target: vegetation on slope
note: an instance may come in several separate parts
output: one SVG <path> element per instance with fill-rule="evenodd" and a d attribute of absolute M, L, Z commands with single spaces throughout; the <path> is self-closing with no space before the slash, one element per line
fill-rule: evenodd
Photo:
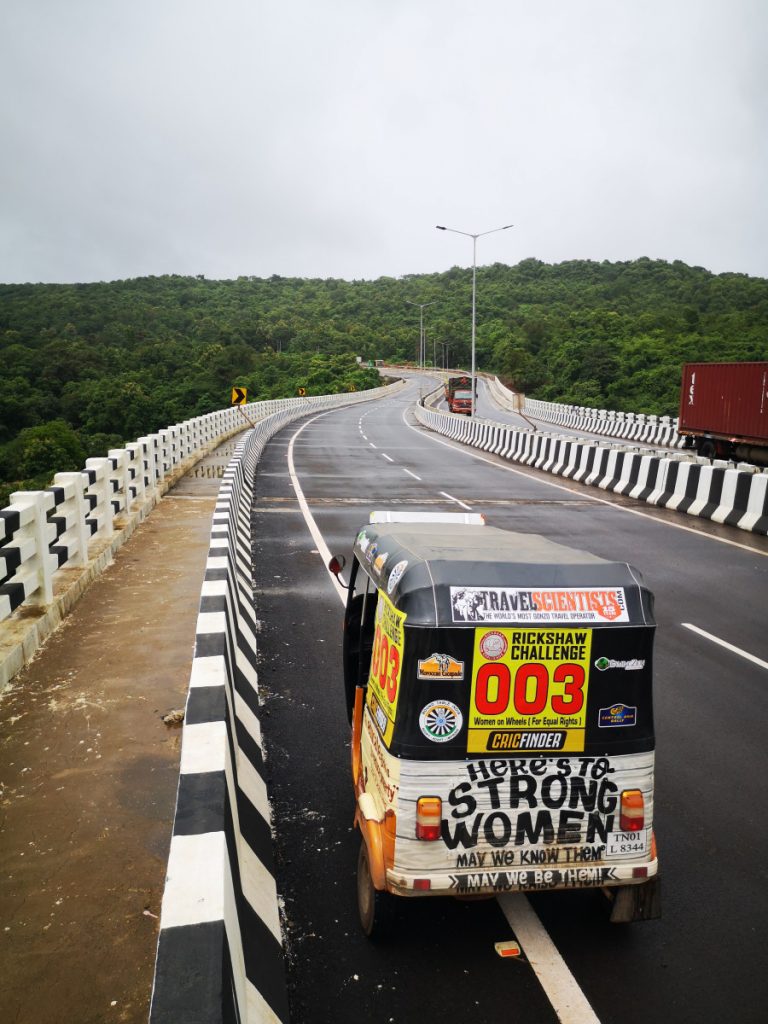
<path fill-rule="evenodd" d="M 375 386 L 376 373 L 355 364 L 354 356 L 402 363 L 418 359 L 419 310 L 409 303 L 435 303 L 426 308 L 427 362 L 468 369 L 470 358 L 471 269 L 454 268 L 445 273 L 363 281 L 243 277 L 231 282 L 172 276 L 78 285 L 0 285 L 0 477 L 9 487 L 37 485 L 51 471 L 81 468 L 84 459 L 171 424 L 227 405 L 232 384 L 248 386 L 251 399 L 292 396 L 301 385 L 311 394 Z M 546 400 L 661 414 L 676 413 L 681 365 L 687 361 L 743 360 L 768 358 L 768 280 L 736 274 L 713 275 L 702 268 L 645 259 L 622 263 L 572 261 L 551 266 L 530 258 L 513 267 L 498 264 L 478 269 L 477 318 L 477 365 L 532 396 Z"/>

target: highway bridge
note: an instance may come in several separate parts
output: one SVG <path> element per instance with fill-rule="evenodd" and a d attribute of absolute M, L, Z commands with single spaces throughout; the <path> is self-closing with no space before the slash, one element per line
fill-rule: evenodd
<path fill-rule="evenodd" d="M 317 410 L 288 422 L 266 443 L 242 485 L 249 492 L 249 513 L 236 529 L 247 534 L 254 606 L 245 627 L 253 632 L 261 705 L 253 731 L 267 754 L 258 767 L 271 799 L 272 845 L 257 904 L 274 878 L 278 937 L 271 908 L 260 904 L 254 946 L 244 936 L 243 978 L 200 993 L 194 986 L 207 967 L 195 959 L 216 921 L 193 907 L 160 901 L 171 848 L 208 843 L 217 830 L 173 821 L 181 749 L 171 712 L 182 707 L 200 649 L 201 616 L 218 614 L 207 527 L 222 507 L 215 474 L 243 439 L 233 431 L 226 450 L 197 465 L 198 476 L 180 478 L 29 666 L 16 676 L 0 707 L 3 735 L 2 895 L 4 984 L 0 989 L 0 1018 L 17 1022 L 147 1020 L 160 913 L 180 922 L 156 977 L 153 1020 L 280 1020 L 294 1023 L 450 1021 L 593 1024 L 765 1020 L 768 962 L 764 941 L 768 840 L 762 818 L 767 761 L 760 710 L 768 678 L 768 538 L 763 533 L 684 513 L 698 498 L 687 493 L 669 509 L 639 498 L 651 471 L 642 454 L 619 451 L 610 464 L 625 493 L 592 486 L 578 477 L 576 452 L 547 448 L 546 463 L 574 467 L 567 478 L 507 458 L 509 441 L 478 421 L 482 447 L 467 442 L 466 420 L 438 433 L 419 404 L 440 381 L 406 373 L 407 386 L 363 403 Z M 340 676 L 341 600 L 325 567 L 329 552 L 349 554 L 355 534 L 374 508 L 482 512 L 494 526 L 537 533 L 606 558 L 635 564 L 656 596 L 655 713 L 658 745 L 655 818 L 663 877 L 663 918 L 617 928 L 593 892 L 505 896 L 493 901 L 404 900 L 394 940 L 372 945 L 357 924 L 348 731 Z M 519 960 L 500 959 L 493 946 L 514 936 L 523 950 Z M 185 729 L 213 724 L 198 702 L 190 701 Z M 182 759 L 182 791 L 204 774 Z M 269 956 L 274 943 L 280 968 L 268 971 L 249 948 Z M 237 962 L 225 905 L 222 917 L 229 958 Z M 479 413 L 503 420 L 483 389 Z M 765 515 L 753 505 L 737 511 L 759 527 Z M 732 478 L 717 476 L 720 505 Z M 189 873 L 184 885 L 193 895 L 200 880 Z"/>

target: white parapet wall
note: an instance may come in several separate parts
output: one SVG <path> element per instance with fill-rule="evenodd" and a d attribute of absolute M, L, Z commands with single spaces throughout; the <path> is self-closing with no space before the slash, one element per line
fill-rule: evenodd
<path fill-rule="evenodd" d="M 487 378 L 493 398 L 501 408 L 521 413 L 528 417 L 556 425 L 600 435 L 668 447 L 683 448 L 686 439 L 677 433 L 677 420 L 670 417 L 639 413 L 629 413 L 541 401 L 529 398 L 507 389 L 497 378 Z"/>
<path fill-rule="evenodd" d="M 280 413 L 294 419 L 312 412 L 376 399 L 403 386 L 402 381 L 369 391 L 266 401 L 220 410 L 169 427 L 109 452 L 106 458 L 89 459 L 81 472 L 55 474 L 52 487 L 33 492 L 14 492 L 10 505 L 0 510 L 0 693 L 30 658 L 48 635 L 60 624 L 93 579 L 111 563 L 115 553 L 173 484 L 225 440 Z"/>
<path fill-rule="evenodd" d="M 768 536 L 768 471 L 746 464 L 735 465 L 676 452 L 665 455 L 624 444 L 599 443 L 562 435 L 517 428 L 487 420 L 440 412 L 417 405 L 414 413 L 421 424 L 445 436 L 513 461 L 646 502 Z"/>

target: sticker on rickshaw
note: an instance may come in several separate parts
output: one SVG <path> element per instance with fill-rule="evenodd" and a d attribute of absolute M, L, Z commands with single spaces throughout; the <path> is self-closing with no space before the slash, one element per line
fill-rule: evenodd
<path fill-rule="evenodd" d="M 430 680 L 435 679 L 460 681 L 464 679 L 464 662 L 456 659 L 449 655 L 435 652 L 430 657 L 418 660 L 417 669 L 417 678 L 421 680 Z"/>
<path fill-rule="evenodd" d="M 463 718 L 460 708 L 452 702 L 444 700 L 434 700 L 423 708 L 419 717 L 419 724 L 422 734 L 432 742 L 443 743 L 453 738 L 462 730 Z"/>
<path fill-rule="evenodd" d="M 512 587 L 451 586 L 450 591 L 453 623 L 487 622 L 492 623 L 611 623 L 629 621 L 624 587 L 527 589 Z"/>
<path fill-rule="evenodd" d="M 480 626 L 475 631 L 467 748 L 469 753 L 555 751 L 576 752 L 584 750 L 592 629 L 496 629 L 492 631 Z"/>
<path fill-rule="evenodd" d="M 628 706 L 622 703 L 618 703 L 607 708 L 600 708 L 598 724 L 600 728 L 613 727 L 630 727 L 636 725 L 637 719 L 637 706 Z"/>
<path fill-rule="evenodd" d="M 376 611 L 374 640 L 367 691 L 367 704 L 370 712 L 376 722 L 386 746 L 390 745 L 396 716 L 399 697 L 403 655 L 405 614 L 397 609 L 383 592 L 379 590 Z"/>

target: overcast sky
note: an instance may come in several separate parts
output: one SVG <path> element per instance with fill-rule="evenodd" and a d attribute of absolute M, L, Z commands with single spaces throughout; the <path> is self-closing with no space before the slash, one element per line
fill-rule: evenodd
<path fill-rule="evenodd" d="M 364 278 L 439 271 L 472 263 L 472 240 L 434 230 L 437 223 L 475 234 L 512 222 L 515 228 L 478 240 L 477 263 L 651 258 L 678 259 L 710 269 L 768 276 L 768 2 L 764 0 L 216 0 L 0 0 L 0 281 L 73 282 L 176 273 L 228 279 L 241 275 Z"/>

